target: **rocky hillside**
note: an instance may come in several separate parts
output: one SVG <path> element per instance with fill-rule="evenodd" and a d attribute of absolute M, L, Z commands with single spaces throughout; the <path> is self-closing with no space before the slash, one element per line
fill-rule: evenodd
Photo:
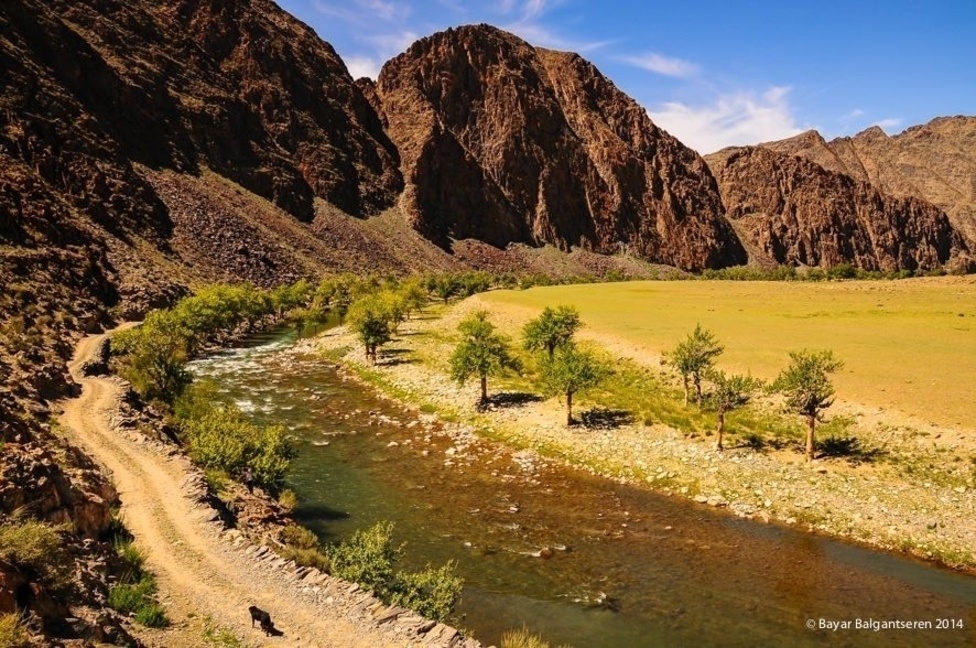
<path fill-rule="evenodd" d="M 645 111 L 578 55 L 535 48 L 515 36 L 483 24 L 448 30 L 420 40 L 381 69 L 374 95 L 401 158 L 401 169 L 406 185 L 400 205 L 414 228 L 445 248 L 454 239 L 475 238 L 501 248 L 514 242 L 532 245 L 550 244 L 564 250 L 574 246 L 608 254 L 625 251 L 644 259 L 692 270 L 744 263 L 745 252 L 725 219 L 717 187 L 701 157 L 650 122 Z"/>
<path fill-rule="evenodd" d="M 728 216 L 752 252 L 752 260 L 761 263 L 828 267 L 843 263 L 870 270 L 895 271 L 939 268 L 949 263 L 963 263 L 968 254 L 966 244 L 940 208 L 919 198 L 890 196 L 871 184 L 825 168 L 805 158 L 784 154 L 762 147 L 729 148 L 707 157 L 709 164 L 718 179 Z"/>
<path fill-rule="evenodd" d="M 762 144 L 766 148 L 807 158 L 829 170 L 839 172 L 861 181 L 869 182 L 884 192 L 895 196 L 920 198 L 936 205 L 946 212 L 953 224 L 967 239 L 971 248 L 976 247 L 976 117 L 971 116 L 940 117 L 926 124 L 914 126 L 895 136 L 889 136 L 878 127 L 872 127 L 852 137 L 841 137 L 827 142 L 819 133 L 812 131 L 781 141 Z"/>

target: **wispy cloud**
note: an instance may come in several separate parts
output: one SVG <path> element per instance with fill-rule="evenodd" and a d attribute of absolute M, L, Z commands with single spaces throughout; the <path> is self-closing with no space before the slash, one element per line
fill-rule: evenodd
<path fill-rule="evenodd" d="M 369 56 L 349 56 L 344 59 L 348 70 L 351 76 L 355 79 L 366 77 L 376 80 L 383 63 Z"/>
<path fill-rule="evenodd" d="M 887 118 L 875 122 L 874 125 L 878 126 L 887 131 L 898 128 L 904 123 L 904 118 Z"/>
<path fill-rule="evenodd" d="M 648 110 L 648 114 L 655 123 L 687 145 L 703 154 L 713 152 L 728 146 L 751 144 L 790 137 L 803 131 L 798 125 L 788 100 L 790 87 L 774 86 L 761 93 L 742 91 L 719 96 L 713 103 L 702 105 L 690 105 L 678 102 L 668 102 L 656 109 Z"/>
<path fill-rule="evenodd" d="M 672 77 L 685 78 L 697 75 L 700 70 L 699 66 L 689 61 L 679 58 L 669 57 L 656 53 L 649 53 L 642 55 L 635 55 L 617 57 L 620 61 L 635 67 L 658 74 Z"/>

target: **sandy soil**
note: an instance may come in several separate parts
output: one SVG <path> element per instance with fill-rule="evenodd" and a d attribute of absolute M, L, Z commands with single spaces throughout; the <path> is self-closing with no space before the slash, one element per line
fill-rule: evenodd
<path fill-rule="evenodd" d="M 801 525 L 812 530 L 939 561 L 967 571 L 976 571 L 976 491 L 969 459 L 974 439 L 948 430 L 921 430 L 901 427 L 902 419 L 892 420 L 884 438 L 864 437 L 870 447 L 884 447 L 888 455 L 884 461 L 856 464 L 839 457 L 806 463 L 801 453 L 791 449 L 758 452 L 745 446 L 717 452 L 713 438 L 693 437 L 660 423 L 623 425 L 612 429 L 566 428 L 562 400 L 555 398 L 476 414 L 477 380 L 459 388 L 447 375 L 447 360 L 453 347 L 456 324 L 467 312 L 483 306 L 476 297 L 453 306 L 437 317 L 427 316 L 405 322 L 395 343 L 396 357 L 375 367 L 367 366 L 356 337 L 343 326 L 305 343 L 309 348 L 343 353 L 342 362 L 399 400 L 434 410 L 521 447 L 525 447 L 612 478 L 682 496 L 750 518 Z M 660 368 L 658 356 L 584 329 L 581 336 L 603 346 L 615 357 L 641 363 L 656 371 Z M 492 303 L 492 321 L 523 317 L 524 313 L 501 311 Z M 853 403 L 838 403 L 834 410 L 849 412 L 871 410 Z"/>
<path fill-rule="evenodd" d="M 142 439 L 125 437 L 115 430 L 112 421 L 124 384 L 115 377 L 84 377 L 79 370 L 86 359 L 91 357 L 103 336 L 91 336 L 80 341 L 70 368 L 73 377 L 84 387 L 81 397 L 64 402 L 61 423 L 68 434 L 110 472 L 122 500 L 121 516 L 158 580 L 161 601 L 174 625 L 169 629 L 157 631 L 134 628 L 148 646 L 175 648 L 228 644 L 210 642 L 204 637 L 207 627 L 230 633 L 248 646 L 309 646 L 347 648 L 373 648 L 414 645 L 412 641 L 397 641 L 382 632 L 347 617 L 345 610 L 315 603 L 288 582 L 288 576 L 253 557 L 235 530 L 228 532 L 212 519 L 214 510 L 193 501 L 184 488 L 192 467 L 182 455 L 171 451 L 166 457 Z M 268 610 L 284 636 L 266 637 L 259 629 L 250 627 L 249 604 Z"/>

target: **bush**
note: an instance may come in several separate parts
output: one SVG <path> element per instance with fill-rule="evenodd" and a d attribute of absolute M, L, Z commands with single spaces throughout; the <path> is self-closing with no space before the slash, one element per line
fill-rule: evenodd
<path fill-rule="evenodd" d="M 358 531 L 348 540 L 328 548 L 326 553 L 331 563 L 333 575 L 355 582 L 371 590 L 381 599 L 388 603 L 394 603 L 408 607 L 438 621 L 445 619 L 453 609 L 460 597 L 463 581 L 454 574 L 455 564 L 450 562 L 440 568 L 430 568 L 415 573 L 396 571 L 395 567 L 403 553 L 403 545 L 395 546 L 392 538 L 393 524 L 389 522 L 381 522 L 364 531 Z"/>
<path fill-rule="evenodd" d="M 282 426 L 259 427 L 249 422 L 238 409 L 229 405 L 218 408 L 213 408 L 196 418 L 181 420 L 180 425 L 191 458 L 205 468 L 221 470 L 232 476 L 242 475 L 249 468 L 253 478 L 253 484 L 275 492 L 279 491 L 283 485 L 286 472 L 295 451 Z"/>
<path fill-rule="evenodd" d="M 62 546 L 58 532 L 48 524 L 32 520 L 22 521 L 10 521 L 0 524 L 0 562 L 13 566 L 26 575 L 29 579 L 38 581 L 46 586 L 58 589 L 65 587 L 70 579 L 70 570 L 64 568 L 68 558 Z"/>
<path fill-rule="evenodd" d="M 19 616 L 11 613 L 0 614 L 0 648 L 27 648 L 31 645 L 30 642 L 29 634 L 23 625 Z"/>
<path fill-rule="evenodd" d="M 510 630 L 503 633 L 501 640 L 501 648 L 550 648 L 550 644 L 540 637 L 529 632 L 526 628 L 516 630 Z M 561 648 L 569 648 L 567 645 Z"/>

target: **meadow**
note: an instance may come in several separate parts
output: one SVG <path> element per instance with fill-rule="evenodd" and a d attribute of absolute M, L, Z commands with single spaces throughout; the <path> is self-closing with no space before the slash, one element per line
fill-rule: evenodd
<path fill-rule="evenodd" d="M 714 332 L 726 348 L 717 365 L 770 380 L 787 364 L 789 350 L 830 348 L 846 365 L 834 378 L 839 400 L 885 411 L 885 415 L 902 413 L 926 423 L 964 430 L 973 429 L 976 416 L 976 279 L 969 277 L 942 277 L 892 281 L 776 282 L 696 281 L 657 281 L 536 287 L 525 291 L 499 290 L 478 296 L 514 336 L 521 322 L 535 316 L 543 307 L 569 303 L 580 311 L 587 335 L 650 364 L 657 362 L 662 351 L 672 348 L 699 323 Z"/>

